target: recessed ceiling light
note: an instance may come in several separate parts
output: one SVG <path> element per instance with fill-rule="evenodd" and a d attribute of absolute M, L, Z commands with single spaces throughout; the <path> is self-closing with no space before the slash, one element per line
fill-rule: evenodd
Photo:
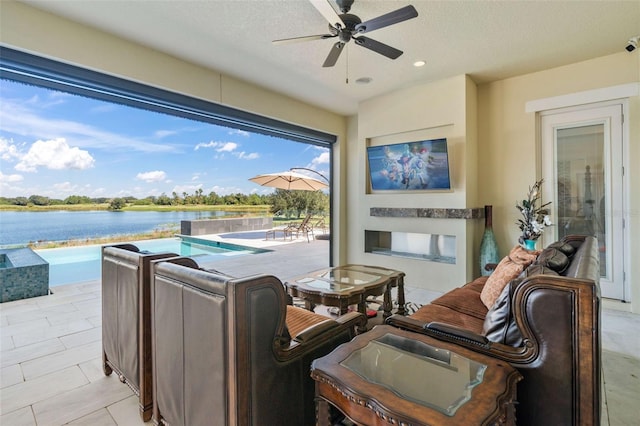
<path fill-rule="evenodd" d="M 421 60 L 415 62 L 412 64 L 416 67 L 421 67 L 425 65 L 426 63 L 425 61 Z"/>
<path fill-rule="evenodd" d="M 362 77 L 357 79 L 356 78 L 356 83 L 361 84 L 367 84 L 371 82 L 372 80 L 372 78 L 370 77 Z"/>

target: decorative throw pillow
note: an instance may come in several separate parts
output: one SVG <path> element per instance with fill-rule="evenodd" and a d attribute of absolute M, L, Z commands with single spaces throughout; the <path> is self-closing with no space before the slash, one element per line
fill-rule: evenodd
<path fill-rule="evenodd" d="M 522 271 L 532 263 L 540 252 L 538 251 L 529 251 L 518 245 L 514 247 L 508 255 L 502 259 L 494 271 L 487 280 L 481 292 L 480 297 L 487 309 L 491 308 L 501 293 L 507 283 L 518 276 Z"/>
<path fill-rule="evenodd" d="M 507 284 L 498 298 L 486 315 L 483 327 L 483 333 L 488 340 L 499 343 L 516 347 L 522 345 L 522 336 L 515 320 L 511 306 L 514 292 L 518 285 L 522 282 L 523 278 L 516 278 Z"/>
<path fill-rule="evenodd" d="M 568 266 L 570 262 L 567 256 L 559 250 L 554 248 L 545 248 L 539 255 L 535 262 L 536 264 L 544 266 L 553 270 L 561 274 Z"/>
<path fill-rule="evenodd" d="M 547 248 L 553 248 L 557 249 L 563 253 L 567 256 L 570 257 L 574 254 L 575 250 L 573 246 L 568 243 L 561 241 L 557 241 L 548 245 Z"/>

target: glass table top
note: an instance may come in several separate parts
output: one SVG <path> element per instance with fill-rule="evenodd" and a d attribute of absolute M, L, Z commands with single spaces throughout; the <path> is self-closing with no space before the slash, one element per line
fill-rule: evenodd
<path fill-rule="evenodd" d="M 330 269 L 332 270 L 325 271 L 319 274 L 318 277 L 337 283 L 345 284 L 358 285 L 368 284 L 380 280 L 381 276 L 347 269 Z"/>
<path fill-rule="evenodd" d="M 370 342 L 364 347 L 355 351 L 340 364 L 366 380 L 384 387 L 401 397 L 437 410 L 446 415 L 453 416 L 457 410 L 470 399 L 473 388 L 482 382 L 487 366 L 447 350 L 442 349 L 414 340 L 395 335 L 387 334 Z"/>

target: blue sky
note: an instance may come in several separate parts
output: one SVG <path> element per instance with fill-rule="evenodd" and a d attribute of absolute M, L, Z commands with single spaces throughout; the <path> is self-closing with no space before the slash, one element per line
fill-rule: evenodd
<path fill-rule="evenodd" d="M 222 195 L 233 193 L 270 193 L 273 189 L 260 186 L 247 180 L 258 174 L 285 171 L 293 167 L 307 167 L 329 176 L 329 149 L 169 116 L 0 79 L 0 196 L 11 197 L 37 195 L 63 199 L 70 195 L 85 195 L 91 197 L 112 197 L 131 196 L 142 198 L 151 195 L 192 193 L 201 188 L 206 195 L 212 191 Z"/>

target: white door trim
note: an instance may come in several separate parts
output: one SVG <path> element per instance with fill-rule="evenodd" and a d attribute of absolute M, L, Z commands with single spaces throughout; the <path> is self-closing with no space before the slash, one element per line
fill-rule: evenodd
<path fill-rule="evenodd" d="M 640 96 L 640 83 L 628 83 L 619 85 L 579 92 L 558 96 L 545 98 L 529 101 L 525 103 L 525 112 L 529 113 L 534 112 L 540 112 L 559 108 L 572 107 L 585 104 L 601 102 L 618 99 L 624 99 L 636 96 Z"/>
<path fill-rule="evenodd" d="M 629 132 L 628 120 L 623 119 L 628 116 L 628 100 L 624 99 L 589 105 L 578 105 L 573 107 L 539 112 L 540 139 L 540 157 L 542 164 L 541 171 L 543 176 L 555 176 L 554 161 L 549 162 L 547 156 L 552 155 L 549 150 L 550 146 L 544 147 L 542 141 L 544 139 L 554 138 L 550 133 L 543 137 L 543 132 L 553 130 L 542 126 L 543 116 L 551 127 L 557 120 L 551 117 L 576 113 L 580 111 L 587 112 L 587 116 L 592 115 L 587 111 L 607 108 L 613 106 L 619 108 L 622 114 L 623 123 L 616 131 L 620 132 L 621 145 L 618 152 L 609 151 L 616 159 L 610 158 L 606 161 L 611 165 L 611 160 L 620 165 L 622 170 L 611 170 L 611 173 L 621 173 L 629 168 L 628 142 Z M 618 195 L 622 210 L 618 220 L 620 221 L 619 236 L 624 243 L 615 250 L 622 250 L 622 262 L 626 270 L 630 264 L 630 237 L 627 225 L 622 230 L 622 223 L 629 224 L 629 216 L 628 205 L 630 188 L 629 173 L 625 173 L 613 179 L 622 183 L 622 193 Z M 623 276 L 622 278 L 618 277 L 622 282 L 622 286 L 610 296 L 625 301 L 630 300 L 630 276 Z M 551 186 L 553 182 L 545 182 L 546 191 L 555 192 Z M 563 122 L 562 118 L 559 123 Z"/>

